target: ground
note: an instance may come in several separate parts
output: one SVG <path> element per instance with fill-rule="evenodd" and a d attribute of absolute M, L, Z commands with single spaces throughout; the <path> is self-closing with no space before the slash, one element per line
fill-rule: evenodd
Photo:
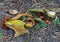
<path fill-rule="evenodd" d="M 0 22 L 1 20 L 1 19 L 7 15 L 8 15 L 10 14 L 6 12 L 10 9 L 15 9 L 22 12 L 26 12 L 28 9 L 33 8 L 44 8 L 42 7 L 49 8 L 53 8 L 51 9 L 55 8 L 58 9 L 56 8 L 60 8 L 60 0 L 0 0 Z M 33 28 L 29 31 L 32 31 L 30 35 L 26 34 L 17 38 L 11 38 L 12 39 L 10 40 L 2 41 L 0 38 L 0 42 L 60 42 L 60 28 L 58 26 L 52 27 L 49 25 L 48 24 L 47 29 L 43 29 L 37 30 Z M 14 32 L 10 29 L 11 30 L 2 29 L 0 26 L 0 33 L 3 33 L 5 37 L 6 36 L 11 36 L 12 37 L 12 36 Z M 57 14 L 59 17 L 60 12 L 59 14 Z"/>

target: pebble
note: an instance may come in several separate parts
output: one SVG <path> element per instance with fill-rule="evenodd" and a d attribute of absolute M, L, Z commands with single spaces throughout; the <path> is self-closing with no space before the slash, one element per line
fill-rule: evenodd
<path fill-rule="evenodd" d="M 0 8 L 3 8 L 4 7 L 4 3 L 0 3 Z"/>
<path fill-rule="evenodd" d="M 56 36 L 52 36 L 52 38 L 56 38 Z"/>
<path fill-rule="evenodd" d="M 55 32 L 55 34 L 60 34 L 60 32 Z"/>
<path fill-rule="evenodd" d="M 56 37 L 60 39 L 60 34 L 57 34 Z"/>
<path fill-rule="evenodd" d="M 17 14 L 18 12 L 19 11 L 15 10 L 10 9 L 9 12 L 11 14 Z"/>
<path fill-rule="evenodd" d="M 41 40 L 41 37 L 37 38 L 40 40 Z"/>

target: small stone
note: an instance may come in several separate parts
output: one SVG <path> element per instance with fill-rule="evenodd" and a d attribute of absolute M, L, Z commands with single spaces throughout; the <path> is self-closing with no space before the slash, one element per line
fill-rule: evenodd
<path fill-rule="evenodd" d="M 4 3 L 0 3 L 0 8 L 3 8 L 4 7 Z"/>
<path fill-rule="evenodd" d="M 52 36 L 52 38 L 56 38 L 56 36 Z"/>
<path fill-rule="evenodd" d="M 55 15 L 55 12 L 48 12 L 48 14 L 53 15 Z"/>
<path fill-rule="evenodd" d="M 15 10 L 10 9 L 9 12 L 11 14 L 17 14 L 18 12 L 19 11 Z"/>
<path fill-rule="evenodd" d="M 39 37 L 39 40 L 41 40 L 41 37 Z"/>
<path fill-rule="evenodd" d="M 59 38 L 60 38 L 60 34 L 57 34 L 56 37 Z"/>

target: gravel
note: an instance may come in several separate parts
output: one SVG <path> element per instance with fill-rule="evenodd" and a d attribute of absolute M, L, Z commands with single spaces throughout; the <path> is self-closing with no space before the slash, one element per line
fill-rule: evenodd
<path fill-rule="evenodd" d="M 34 1 L 30 0 L 0 0 L 0 21 L 1 23 L 1 19 L 7 15 L 5 14 L 10 14 L 4 11 L 8 11 L 10 9 L 17 9 L 18 11 L 25 12 L 29 9 L 32 8 L 44 8 L 42 7 L 49 8 L 59 8 L 60 2 L 60 0 L 32 0 Z M 26 35 L 21 36 L 17 38 L 13 38 L 14 30 L 13 32 L 10 28 L 10 30 L 2 29 L 0 26 L 0 33 L 3 33 L 5 37 L 6 35 L 9 36 L 10 35 L 12 37 L 11 40 L 7 41 L 3 41 L 6 42 L 24 42 L 28 39 L 25 39 L 30 37 L 29 42 L 60 42 L 60 30 L 57 26 L 55 27 L 48 26 L 47 29 L 43 29 L 37 30 L 33 29 L 29 30 L 32 31 L 31 35 L 26 34 Z M 0 42 L 2 42 L 1 39 Z"/>

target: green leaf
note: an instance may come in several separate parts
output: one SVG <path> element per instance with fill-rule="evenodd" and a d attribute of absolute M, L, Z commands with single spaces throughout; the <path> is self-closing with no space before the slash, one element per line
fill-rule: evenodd
<path fill-rule="evenodd" d="M 4 37 L 3 36 L 1 32 L 0 34 L 0 38 Z"/>
<path fill-rule="evenodd" d="M 53 22 L 52 22 L 54 26 L 58 24 L 59 24 L 59 18 L 57 16 L 54 21 L 53 19 Z"/>
<path fill-rule="evenodd" d="M 55 12 L 60 12 L 60 8 L 55 9 L 57 8 L 52 8 L 54 9 L 50 9 Z"/>
<path fill-rule="evenodd" d="M 29 11 L 34 12 L 43 12 L 43 9 L 39 8 L 35 8 L 33 9 L 29 9 Z"/>
<path fill-rule="evenodd" d="M 44 21 L 40 18 L 33 18 L 37 21 L 41 22 Z"/>
<path fill-rule="evenodd" d="M 40 27 L 42 28 L 44 28 L 48 25 L 44 22 L 46 21 L 44 21 L 40 18 L 33 18 L 37 21 L 40 22 Z"/>
<path fill-rule="evenodd" d="M 43 20 L 40 25 L 42 28 L 45 28 L 47 25 Z"/>
<path fill-rule="evenodd" d="M 38 25 L 37 23 L 34 27 L 35 29 L 39 29 L 40 27 L 39 23 Z"/>
<path fill-rule="evenodd" d="M 25 21 L 26 17 L 25 16 L 21 16 L 20 19 L 20 20 Z"/>
<path fill-rule="evenodd" d="M 36 18 L 38 17 L 38 13 L 34 12 L 29 12 L 29 14 Z"/>

